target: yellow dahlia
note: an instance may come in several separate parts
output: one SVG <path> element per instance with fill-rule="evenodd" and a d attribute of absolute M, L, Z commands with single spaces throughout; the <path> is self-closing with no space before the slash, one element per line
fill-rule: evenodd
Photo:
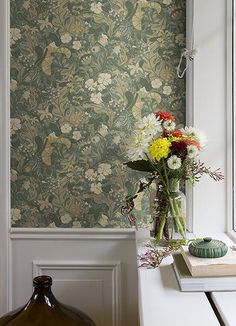
<path fill-rule="evenodd" d="M 166 138 L 160 138 L 156 140 L 149 146 L 149 152 L 152 158 L 157 160 L 158 161 L 162 158 L 167 158 L 170 151 L 171 142 Z"/>

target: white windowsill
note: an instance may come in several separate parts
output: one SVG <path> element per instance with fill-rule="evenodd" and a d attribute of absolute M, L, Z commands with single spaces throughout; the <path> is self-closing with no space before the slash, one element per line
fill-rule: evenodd
<path fill-rule="evenodd" d="M 180 290 L 171 264 L 173 260 L 171 256 L 164 260 L 159 268 L 155 269 L 138 268 L 139 284 L 139 305 L 141 326 L 154 326 L 159 325 L 172 326 L 170 325 L 180 326 L 187 325 L 196 326 L 200 325 L 205 326 L 210 326 L 219 325 L 219 322 L 204 292 L 181 292 Z M 236 325 L 235 308 L 229 301 L 229 294 L 222 292 L 212 292 L 212 298 L 226 326 Z M 145 230 L 141 230 L 136 233 L 137 245 L 137 249 L 138 253 L 146 251 L 145 245 L 149 238 L 149 232 Z M 226 234 L 215 234 L 214 238 L 220 239 L 231 245 L 233 243 Z M 229 292 L 233 296 L 236 301 L 236 292 Z M 228 297 L 228 306 L 226 303 Z M 195 236 L 203 236 L 199 234 Z M 209 236 L 214 236 L 210 234 Z"/>

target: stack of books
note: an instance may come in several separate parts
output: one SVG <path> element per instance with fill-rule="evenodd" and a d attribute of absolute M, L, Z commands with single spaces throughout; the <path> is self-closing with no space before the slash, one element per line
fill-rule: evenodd
<path fill-rule="evenodd" d="M 173 267 L 181 290 L 186 292 L 191 291 L 202 291 L 206 292 L 211 291 L 236 291 L 236 252 L 232 251 L 230 248 L 225 256 L 220 258 L 201 258 L 192 256 L 189 252 L 187 246 L 183 246 L 180 253 L 173 254 Z"/>

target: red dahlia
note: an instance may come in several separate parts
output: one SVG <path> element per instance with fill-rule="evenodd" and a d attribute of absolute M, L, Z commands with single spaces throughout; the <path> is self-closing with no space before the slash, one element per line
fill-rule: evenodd
<path fill-rule="evenodd" d="M 155 113 L 156 118 L 163 121 L 163 122 L 169 120 L 173 121 L 174 123 L 175 121 L 175 119 L 173 115 L 172 116 L 169 112 L 165 112 L 159 111 Z"/>
<path fill-rule="evenodd" d="M 187 146 L 186 142 L 178 141 L 173 141 L 171 144 L 171 149 L 173 153 L 174 154 L 178 154 L 183 152 L 186 151 Z"/>

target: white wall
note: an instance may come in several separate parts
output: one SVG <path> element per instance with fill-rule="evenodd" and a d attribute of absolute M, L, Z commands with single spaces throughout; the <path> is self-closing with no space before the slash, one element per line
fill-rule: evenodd
<path fill-rule="evenodd" d="M 193 4 L 194 14 L 194 47 L 198 49 L 198 53 L 194 60 L 192 76 L 192 88 L 193 97 L 191 99 L 193 106 L 193 113 L 192 118 L 194 126 L 202 130 L 207 134 L 208 142 L 206 150 L 201 155 L 201 160 L 214 169 L 220 167 L 226 176 L 226 77 L 226 9 L 227 1 L 223 0 L 191 0 L 189 5 Z M 193 232 L 199 232 L 207 234 L 207 232 L 222 232 L 226 230 L 227 207 L 226 188 L 226 181 L 215 182 L 205 175 L 193 191 Z"/>

